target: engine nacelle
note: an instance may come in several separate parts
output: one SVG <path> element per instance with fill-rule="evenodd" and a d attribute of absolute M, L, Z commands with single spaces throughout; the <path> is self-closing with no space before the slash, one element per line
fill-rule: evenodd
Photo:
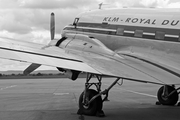
<path fill-rule="evenodd" d="M 66 39 L 61 40 L 62 38 L 59 40 L 61 41 L 59 45 L 59 47 L 67 50 L 73 51 L 86 52 L 98 54 L 112 56 L 116 55 L 115 54 L 115 52 L 106 47 L 102 42 L 97 39 L 93 37 L 90 37 L 86 35 L 78 34 L 68 34 L 64 35 L 64 39 L 65 37 Z"/>
<path fill-rule="evenodd" d="M 58 66 L 57 69 L 61 72 L 65 74 L 63 75 L 65 75 L 70 79 L 74 81 L 76 80 L 81 72 L 81 71 L 72 70 L 60 68 Z"/>

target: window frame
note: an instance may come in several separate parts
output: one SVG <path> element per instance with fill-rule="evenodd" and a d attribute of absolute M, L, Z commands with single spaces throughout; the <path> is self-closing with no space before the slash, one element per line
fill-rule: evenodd
<path fill-rule="evenodd" d="M 166 39 L 165 38 L 165 32 L 160 31 L 156 31 L 155 34 L 155 39 L 162 40 Z"/>
<path fill-rule="evenodd" d="M 124 35 L 124 30 L 125 32 L 124 28 L 118 27 L 116 30 L 116 35 Z"/>
<path fill-rule="evenodd" d="M 76 27 L 79 20 L 79 18 L 75 18 L 73 23 L 74 27 L 75 25 Z"/>
<path fill-rule="evenodd" d="M 134 31 L 134 37 L 137 37 L 142 38 L 143 36 L 143 30 L 140 30 L 138 29 Z"/>

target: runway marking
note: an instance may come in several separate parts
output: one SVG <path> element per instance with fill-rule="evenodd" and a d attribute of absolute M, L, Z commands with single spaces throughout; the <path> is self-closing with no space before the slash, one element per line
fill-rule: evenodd
<path fill-rule="evenodd" d="M 145 93 L 138 92 L 134 91 L 121 88 L 119 88 L 119 89 L 129 92 L 137 94 L 146 96 L 150 97 L 157 98 L 157 96 Z"/>
<path fill-rule="evenodd" d="M 10 88 L 16 87 L 18 85 L 10 85 L 12 86 L 8 86 L 1 88 L 0 89 L 0 90 L 4 90 Z"/>
<path fill-rule="evenodd" d="M 70 93 L 52 93 L 55 95 L 68 95 Z"/>
<path fill-rule="evenodd" d="M 157 98 L 157 96 L 145 93 L 143 93 L 139 92 L 126 89 L 117 87 L 115 86 L 114 88 L 118 89 L 129 92 L 141 95 L 150 97 Z M 103 84 L 107 86 L 109 85 L 105 84 Z"/>

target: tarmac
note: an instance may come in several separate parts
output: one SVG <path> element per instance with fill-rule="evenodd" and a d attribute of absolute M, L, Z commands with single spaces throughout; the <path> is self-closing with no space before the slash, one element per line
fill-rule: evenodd
<path fill-rule="evenodd" d="M 85 79 L 81 78 L 75 81 L 70 80 L 65 78 L 61 78 L 57 79 L 12 79 L 0 80 L 0 120 L 79 120 L 79 115 L 76 114 L 78 109 L 78 100 L 80 95 L 84 88 Z M 180 106 L 164 106 L 155 104 L 157 100 L 156 95 L 158 90 L 161 86 L 156 85 L 139 83 L 127 81 L 124 81 L 124 84 L 122 86 L 116 85 L 113 87 L 109 94 L 109 102 L 104 102 L 103 110 L 106 116 L 102 118 L 94 116 L 84 116 L 84 120 L 146 120 L 180 120 Z M 104 78 L 102 82 L 102 90 L 108 87 L 115 79 L 109 78 Z"/>

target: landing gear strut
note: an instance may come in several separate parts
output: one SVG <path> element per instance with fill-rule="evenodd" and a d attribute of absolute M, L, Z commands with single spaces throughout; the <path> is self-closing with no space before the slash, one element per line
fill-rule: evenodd
<path fill-rule="evenodd" d="M 165 105 L 171 105 L 172 106 L 176 104 L 179 98 L 178 94 L 180 94 L 176 91 L 180 89 L 180 88 L 176 89 L 175 90 L 175 86 L 165 85 L 161 87 L 158 91 L 157 96 L 160 103 L 160 104 Z"/>
<path fill-rule="evenodd" d="M 103 102 L 108 100 L 108 94 L 110 89 L 118 82 L 120 78 L 117 78 L 108 88 L 103 91 L 101 91 L 101 84 L 102 76 L 93 74 L 87 73 L 87 76 L 85 85 L 85 89 L 80 96 L 79 101 L 79 109 L 77 113 L 78 114 L 83 115 L 81 114 L 93 116 L 95 115 L 101 117 L 105 116 L 103 111 L 102 110 L 103 106 Z M 90 79 L 94 76 L 97 78 L 98 82 L 96 83 L 89 83 Z M 95 86 L 97 90 L 89 89 L 93 84 Z M 102 99 L 101 95 L 105 95 L 104 99 Z"/>

